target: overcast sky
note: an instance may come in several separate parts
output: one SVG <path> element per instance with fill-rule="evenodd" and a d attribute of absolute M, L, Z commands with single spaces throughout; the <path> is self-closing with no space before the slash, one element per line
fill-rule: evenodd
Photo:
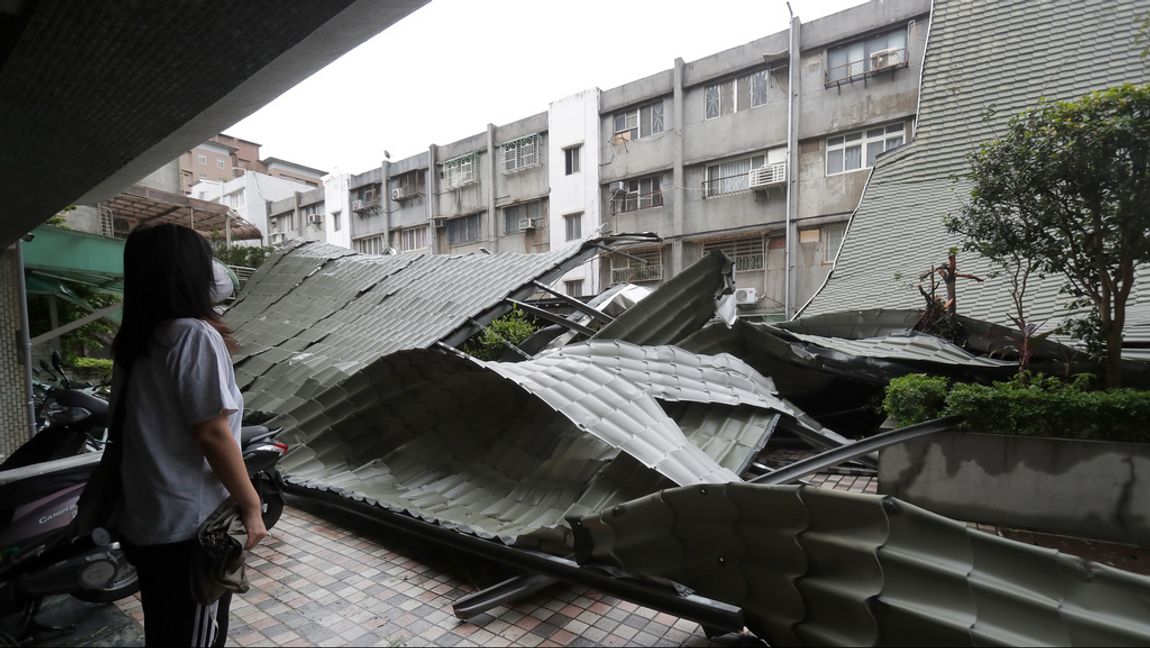
<path fill-rule="evenodd" d="M 788 28 L 789 16 L 785 0 L 713 0 L 697 3 L 656 0 L 434 0 L 310 77 L 246 119 L 225 130 L 228 134 L 260 143 L 263 157 L 276 157 L 333 172 L 361 173 L 380 164 L 386 149 L 394 161 L 424 151 L 430 143 L 445 144 L 484 131 L 488 122 L 501 125 L 547 110 L 549 102 L 596 86 L 604 90 L 671 68 L 677 56 L 689 62 Z M 804 23 L 861 3 L 865 0 L 791 0 L 791 8 Z"/>

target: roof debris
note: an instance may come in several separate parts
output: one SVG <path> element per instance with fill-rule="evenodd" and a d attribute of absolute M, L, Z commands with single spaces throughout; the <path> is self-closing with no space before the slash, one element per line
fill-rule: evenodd
<path fill-rule="evenodd" d="M 875 467 L 877 448 L 948 428 L 947 420 L 880 434 L 872 402 L 891 378 L 927 368 L 980 381 L 1011 374 L 1010 329 L 968 319 L 969 349 L 915 330 L 917 311 L 872 310 L 823 315 L 780 325 L 725 319 L 733 283 L 730 258 L 712 253 L 652 292 L 617 287 L 583 305 L 554 296 L 546 286 L 612 243 L 608 238 L 536 255 L 370 256 L 318 243 L 289 245 L 257 270 L 225 318 L 241 343 L 236 370 L 253 417 L 286 429 L 281 436 L 293 448 L 281 463 L 289 490 L 389 520 L 414 519 L 469 544 L 490 541 L 509 550 L 569 556 L 573 550 L 583 563 L 670 583 L 742 608 L 750 628 L 773 644 L 906 642 L 921 636 L 947 642 L 1003 641 L 1014 632 L 1028 641 L 1060 643 L 1072 631 L 1089 641 L 1150 638 L 1134 609 L 1110 626 L 1083 610 L 1071 615 L 1058 606 L 1086 604 L 1127 591 L 1150 592 L 1150 581 L 965 530 L 965 526 L 893 500 L 749 483 L 779 484 L 845 462 Z M 553 295 L 546 327 L 499 362 L 482 361 L 458 350 L 485 325 L 540 293 Z M 1029 614 L 1051 616 L 1058 623 L 1028 624 L 992 620 L 981 604 L 995 579 L 1026 591 L 1015 603 Z M 755 460 L 780 430 L 825 453 L 771 472 Z M 1058 582 L 1028 584 L 994 562 L 1018 560 L 1038 569 L 1067 564 Z M 1038 355 L 1055 363 L 1075 358 L 1075 350 L 1046 341 Z"/>

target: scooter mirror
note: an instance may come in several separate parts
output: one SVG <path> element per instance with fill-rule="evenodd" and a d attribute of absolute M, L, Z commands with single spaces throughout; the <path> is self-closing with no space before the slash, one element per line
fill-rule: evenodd
<path fill-rule="evenodd" d="M 58 351 L 53 350 L 51 357 L 52 361 L 52 366 L 59 372 L 63 373 L 62 366 L 62 359 Z"/>
<path fill-rule="evenodd" d="M 39 362 L 41 369 L 46 372 L 52 375 L 52 370 L 49 364 L 42 357 Z"/>

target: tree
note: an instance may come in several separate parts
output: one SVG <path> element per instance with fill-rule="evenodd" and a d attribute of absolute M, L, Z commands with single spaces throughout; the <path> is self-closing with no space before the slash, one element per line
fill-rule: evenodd
<path fill-rule="evenodd" d="M 984 143 L 970 157 L 969 179 L 973 182 L 970 199 L 957 216 L 947 218 L 948 230 L 965 235 L 964 246 L 1013 271 L 1024 282 L 1031 272 L 1062 275 L 1066 282 L 1062 291 L 1071 297 L 1070 309 L 1089 308 L 1085 327 L 1078 326 L 1078 333 L 1093 330 L 1104 347 L 1106 385 L 1117 388 L 1121 381 L 1121 346 L 1126 306 L 1134 282 L 1135 266 L 1150 260 L 1150 85 L 1124 85 L 1063 102 L 1042 101 L 1037 107 L 1014 116 L 1001 138 Z"/>

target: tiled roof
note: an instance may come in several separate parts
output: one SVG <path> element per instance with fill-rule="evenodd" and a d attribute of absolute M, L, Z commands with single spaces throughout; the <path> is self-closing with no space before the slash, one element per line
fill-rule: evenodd
<path fill-rule="evenodd" d="M 818 488 L 731 483 L 668 489 L 579 520 L 574 535 L 579 564 L 619 569 L 629 574 L 677 583 L 700 595 L 742 607 L 749 629 L 771 645 L 869 646 L 880 645 L 1146 645 L 1150 640 L 1147 604 L 1150 579 L 1048 549 L 995 536 L 887 496 L 848 493 Z"/>
<path fill-rule="evenodd" d="M 927 49 L 916 138 L 902 149 L 880 158 L 852 220 L 829 279 L 800 314 L 804 316 L 867 308 L 908 308 L 920 306 L 923 298 L 909 285 L 932 266 L 944 262 L 949 248 L 962 245 L 960 237 L 946 233 L 942 218 L 958 211 L 970 189 L 969 180 L 954 180 L 969 169 L 964 157 L 980 143 L 1002 132 L 1010 116 L 1035 105 L 1040 97 L 1067 99 L 1126 82 L 1145 82 L 1149 71 L 1134 37 L 1141 19 L 1150 12 L 1150 1 L 1073 0 L 977 2 L 970 0 L 936 0 Z M 961 315 L 1008 324 L 1006 314 L 1012 311 L 1007 283 L 990 276 L 994 268 L 973 253 L 959 253 L 959 270 L 986 278 L 984 283 L 959 280 L 957 306 Z M 1063 317 L 1065 299 L 1058 294 L 1062 281 L 1050 276 L 1029 289 L 1029 317 L 1034 321 Z M 1150 308 L 1145 288 L 1150 270 L 1143 269 L 1131 298 L 1131 310 Z M 981 115 L 992 107 L 994 115 L 984 122 Z"/>
<path fill-rule="evenodd" d="M 264 263 L 246 285 L 242 296 L 225 316 L 225 322 L 235 329 L 240 348 L 235 357 L 237 379 L 245 393 L 245 405 L 253 411 L 282 412 L 371 364 L 374 360 L 399 350 L 430 347 L 521 288 L 553 271 L 558 265 L 585 253 L 587 249 L 578 245 L 540 254 L 406 255 L 380 256 L 359 254 L 328 244 L 310 242 L 293 246 Z"/>
<path fill-rule="evenodd" d="M 754 370 L 731 356 L 700 356 L 672 347 L 642 347 L 616 341 L 591 341 L 539 359 L 517 363 L 480 362 L 438 350 L 409 350 L 388 354 L 339 384 L 279 416 L 271 423 L 287 427 L 281 436 L 293 449 L 281 463 L 289 482 L 306 489 L 330 491 L 467 532 L 512 543 L 562 549 L 568 546 L 565 517 L 589 513 L 670 485 L 739 480 L 737 475 L 763 446 L 780 416 L 773 405 L 784 407 Z"/>

